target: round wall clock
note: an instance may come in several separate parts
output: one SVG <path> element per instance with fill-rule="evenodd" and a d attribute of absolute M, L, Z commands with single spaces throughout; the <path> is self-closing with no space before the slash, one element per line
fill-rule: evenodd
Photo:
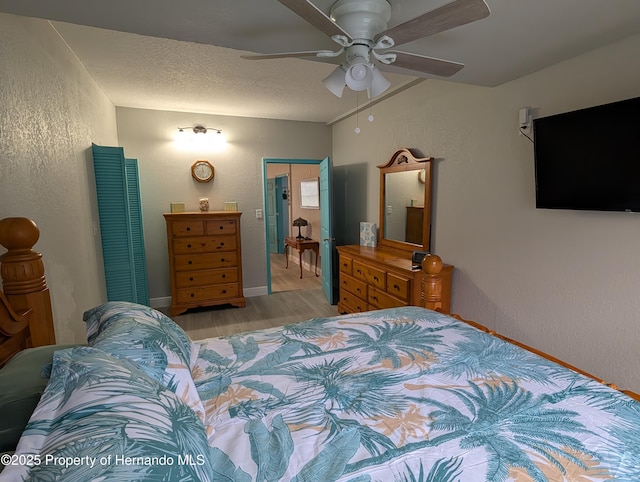
<path fill-rule="evenodd" d="M 214 176 L 214 169 L 213 165 L 206 160 L 198 160 L 191 166 L 191 170 L 192 176 L 196 181 L 204 183 L 213 180 Z"/>

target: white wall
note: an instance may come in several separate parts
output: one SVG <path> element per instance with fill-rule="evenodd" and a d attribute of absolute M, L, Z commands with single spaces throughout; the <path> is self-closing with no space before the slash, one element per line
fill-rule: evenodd
<path fill-rule="evenodd" d="M 41 231 L 40 239 L 34 248 L 43 254 L 46 275 L 51 294 L 56 336 L 59 343 L 85 342 L 86 338 L 82 314 L 87 309 L 103 301 L 106 296 L 99 233 L 94 231 L 97 209 L 91 157 L 91 142 L 117 145 L 117 137 L 114 107 L 47 22 L 43 20 L 0 14 L 0 217 L 29 217 L 36 221 Z"/>
<path fill-rule="evenodd" d="M 243 282 L 246 295 L 266 294 L 266 252 L 264 219 L 256 219 L 255 209 L 264 209 L 263 172 L 263 158 L 304 159 L 322 159 L 331 153 L 331 128 L 321 123 L 299 122 L 136 109 L 117 107 L 118 137 L 127 157 L 138 159 L 139 163 L 150 296 L 154 306 L 167 306 L 170 295 L 170 286 L 165 222 L 162 214 L 169 211 L 171 202 L 185 202 L 187 211 L 197 211 L 199 197 L 209 197 L 210 210 L 223 210 L 224 201 L 237 201 L 239 210 L 243 212 L 241 219 Z M 173 141 L 178 126 L 193 126 L 197 124 L 222 130 L 228 142 L 223 151 L 183 151 Z M 208 159 L 215 167 L 215 179 L 210 183 L 198 183 L 191 178 L 190 166 L 198 159 Z"/>
<path fill-rule="evenodd" d="M 535 116 L 545 116 L 640 95 L 640 35 L 618 43 L 492 89 L 438 81 L 427 81 L 373 107 L 375 121 L 355 136 L 352 117 L 333 126 L 333 162 L 338 172 L 353 164 L 366 165 L 366 218 L 374 223 L 378 216 L 378 170 L 374 165 L 383 163 L 399 147 L 415 147 L 428 156 L 436 156 L 432 249 L 454 267 L 452 310 L 506 335 L 550 353 L 625 388 L 640 391 L 640 257 L 638 250 L 640 223 L 639 214 L 535 210 L 533 144 L 517 132 L 518 110 L 525 106 L 533 107 Z"/>

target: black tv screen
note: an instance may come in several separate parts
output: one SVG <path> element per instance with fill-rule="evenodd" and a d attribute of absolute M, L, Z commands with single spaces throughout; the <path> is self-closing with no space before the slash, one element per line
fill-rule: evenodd
<path fill-rule="evenodd" d="M 627 211 L 640 212 L 640 97 L 537 119 L 533 121 L 536 192 L 536 208 L 606 211 Z"/>

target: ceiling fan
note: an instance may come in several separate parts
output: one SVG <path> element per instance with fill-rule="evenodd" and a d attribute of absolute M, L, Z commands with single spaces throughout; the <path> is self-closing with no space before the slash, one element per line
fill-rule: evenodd
<path fill-rule="evenodd" d="M 342 97 L 345 86 L 356 91 L 367 90 L 370 99 L 389 89 L 390 83 L 380 72 L 376 65 L 392 65 L 422 73 L 448 77 L 458 72 L 464 65 L 460 63 L 389 49 L 422 38 L 485 18 L 491 13 L 484 0 L 456 0 L 391 28 L 387 26 L 391 16 L 392 7 L 388 0 L 338 0 L 332 5 L 329 16 L 308 0 L 277 0 L 282 4 L 327 35 L 341 47 L 336 51 L 325 50 L 266 54 L 244 55 L 245 59 L 257 60 L 296 57 L 314 57 L 318 60 L 336 58 L 346 52 L 346 59 L 328 76 L 322 81 L 326 88 L 338 97 Z"/>

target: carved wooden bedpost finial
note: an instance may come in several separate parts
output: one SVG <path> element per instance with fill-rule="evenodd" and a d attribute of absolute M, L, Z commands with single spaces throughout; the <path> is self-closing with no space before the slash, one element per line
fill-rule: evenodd
<path fill-rule="evenodd" d="M 25 218 L 5 218 L 0 221 L 0 244 L 5 247 L 8 251 L 0 257 L 0 270 L 3 281 L 3 290 L 6 295 L 23 294 L 46 289 L 46 283 L 44 275 L 44 267 L 41 254 L 31 249 L 39 238 L 39 230 L 37 226 L 32 220 Z"/>
<path fill-rule="evenodd" d="M 39 239 L 40 232 L 36 224 L 29 218 L 13 217 L 0 220 L 0 244 L 6 248 L 7 252 L 0 256 L 0 273 L 2 277 L 4 294 L 15 309 L 32 308 L 30 325 L 31 329 L 31 342 L 33 346 L 55 344 L 55 338 L 52 318 L 50 297 L 46 282 L 41 254 L 31 249 Z"/>
<path fill-rule="evenodd" d="M 434 254 L 427 254 L 422 261 L 422 268 L 425 273 L 422 280 L 421 299 L 421 303 L 423 307 L 435 310 L 442 307 L 443 281 L 441 276 L 441 272 L 443 267 L 443 263 L 440 257 Z"/>

